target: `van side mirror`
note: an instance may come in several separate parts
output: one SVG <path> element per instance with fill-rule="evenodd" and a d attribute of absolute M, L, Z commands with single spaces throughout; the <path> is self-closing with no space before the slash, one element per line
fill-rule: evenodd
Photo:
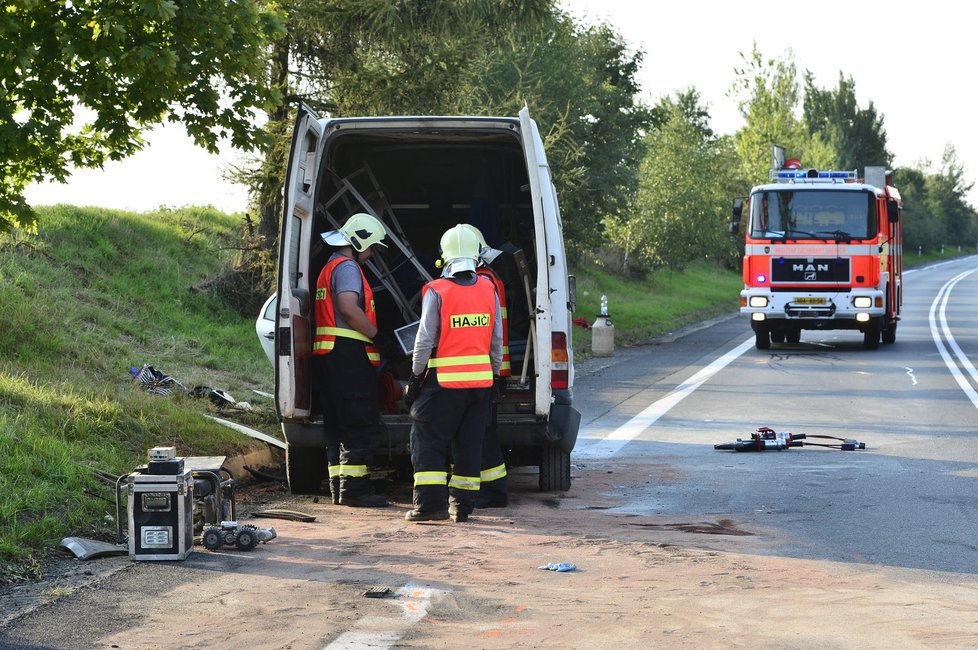
<path fill-rule="evenodd" d="M 571 313 L 576 312 L 577 301 L 576 284 L 576 276 L 572 275 L 568 275 L 568 308 Z"/>
<path fill-rule="evenodd" d="M 887 205 L 888 219 L 890 223 L 895 223 L 899 221 L 899 217 L 900 207 L 898 202 L 894 199 L 887 199 Z"/>
<path fill-rule="evenodd" d="M 735 235 L 739 233 L 744 201 L 742 198 L 735 198 L 733 201 L 732 214 L 731 221 L 729 225 L 729 231 L 731 235 Z"/>

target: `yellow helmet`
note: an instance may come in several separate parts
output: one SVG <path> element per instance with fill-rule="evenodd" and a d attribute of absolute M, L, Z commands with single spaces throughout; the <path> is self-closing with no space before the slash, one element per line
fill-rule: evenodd
<path fill-rule="evenodd" d="M 464 228 L 472 232 L 477 238 L 479 245 L 479 257 L 481 261 L 489 266 L 493 261 L 502 251 L 493 248 L 489 246 L 480 230 L 476 227 L 469 224 L 460 224 L 459 227 Z"/>
<path fill-rule="evenodd" d="M 466 229 L 473 233 L 477 238 L 480 250 L 489 247 L 483 235 L 480 230 L 476 227 L 469 224 L 460 224 L 458 227 Z"/>
<path fill-rule="evenodd" d="M 385 227 L 379 219 L 367 213 L 356 213 L 350 217 L 339 230 L 350 242 L 354 249 L 358 252 L 363 252 L 372 245 L 377 244 L 386 247 L 382 240 L 387 236 Z"/>

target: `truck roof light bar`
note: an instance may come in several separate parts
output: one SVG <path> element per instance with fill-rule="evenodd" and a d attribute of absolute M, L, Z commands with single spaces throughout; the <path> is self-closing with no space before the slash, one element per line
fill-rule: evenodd
<path fill-rule="evenodd" d="M 857 178 L 857 171 L 826 170 L 822 171 L 815 169 L 785 169 L 775 170 L 771 169 L 769 175 L 770 180 L 780 182 L 793 182 L 799 180 L 818 180 L 835 182 L 838 179 L 845 180 L 853 180 Z"/>

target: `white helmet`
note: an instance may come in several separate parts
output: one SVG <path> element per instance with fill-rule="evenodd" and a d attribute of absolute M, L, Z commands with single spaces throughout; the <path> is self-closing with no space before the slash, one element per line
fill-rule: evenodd
<path fill-rule="evenodd" d="M 447 230 L 443 235 L 440 242 L 442 257 L 445 262 L 444 276 L 449 277 L 463 271 L 475 271 L 479 255 L 479 241 L 471 226 L 460 224 Z"/>
<path fill-rule="evenodd" d="M 479 243 L 479 257 L 484 264 L 488 265 L 502 253 L 502 251 L 492 248 L 488 245 L 484 237 L 479 229 L 469 224 L 460 224 L 460 226 L 469 230 L 475 234 Z"/>
<path fill-rule="evenodd" d="M 387 235 L 385 227 L 379 219 L 367 213 L 356 213 L 349 218 L 339 231 L 349 242 L 357 252 L 363 252 L 372 245 L 377 244 L 386 247 L 382 240 Z"/>

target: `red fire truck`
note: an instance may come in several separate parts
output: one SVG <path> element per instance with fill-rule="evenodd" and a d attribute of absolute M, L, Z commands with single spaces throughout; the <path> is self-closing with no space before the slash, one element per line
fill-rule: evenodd
<path fill-rule="evenodd" d="M 742 215 L 747 215 L 743 276 L 745 287 L 740 296 L 741 313 L 749 315 L 759 351 L 769 349 L 772 343 L 799 343 L 801 330 L 850 329 L 863 332 L 865 349 L 876 349 L 880 342 L 894 343 L 902 300 L 902 233 L 900 196 L 884 167 L 866 167 L 864 178 L 857 178 L 857 171 L 829 171 L 803 168 L 797 159 L 785 160 L 776 151 L 769 183 L 752 188 L 749 199 L 735 199 L 731 231 L 738 232 Z"/>

